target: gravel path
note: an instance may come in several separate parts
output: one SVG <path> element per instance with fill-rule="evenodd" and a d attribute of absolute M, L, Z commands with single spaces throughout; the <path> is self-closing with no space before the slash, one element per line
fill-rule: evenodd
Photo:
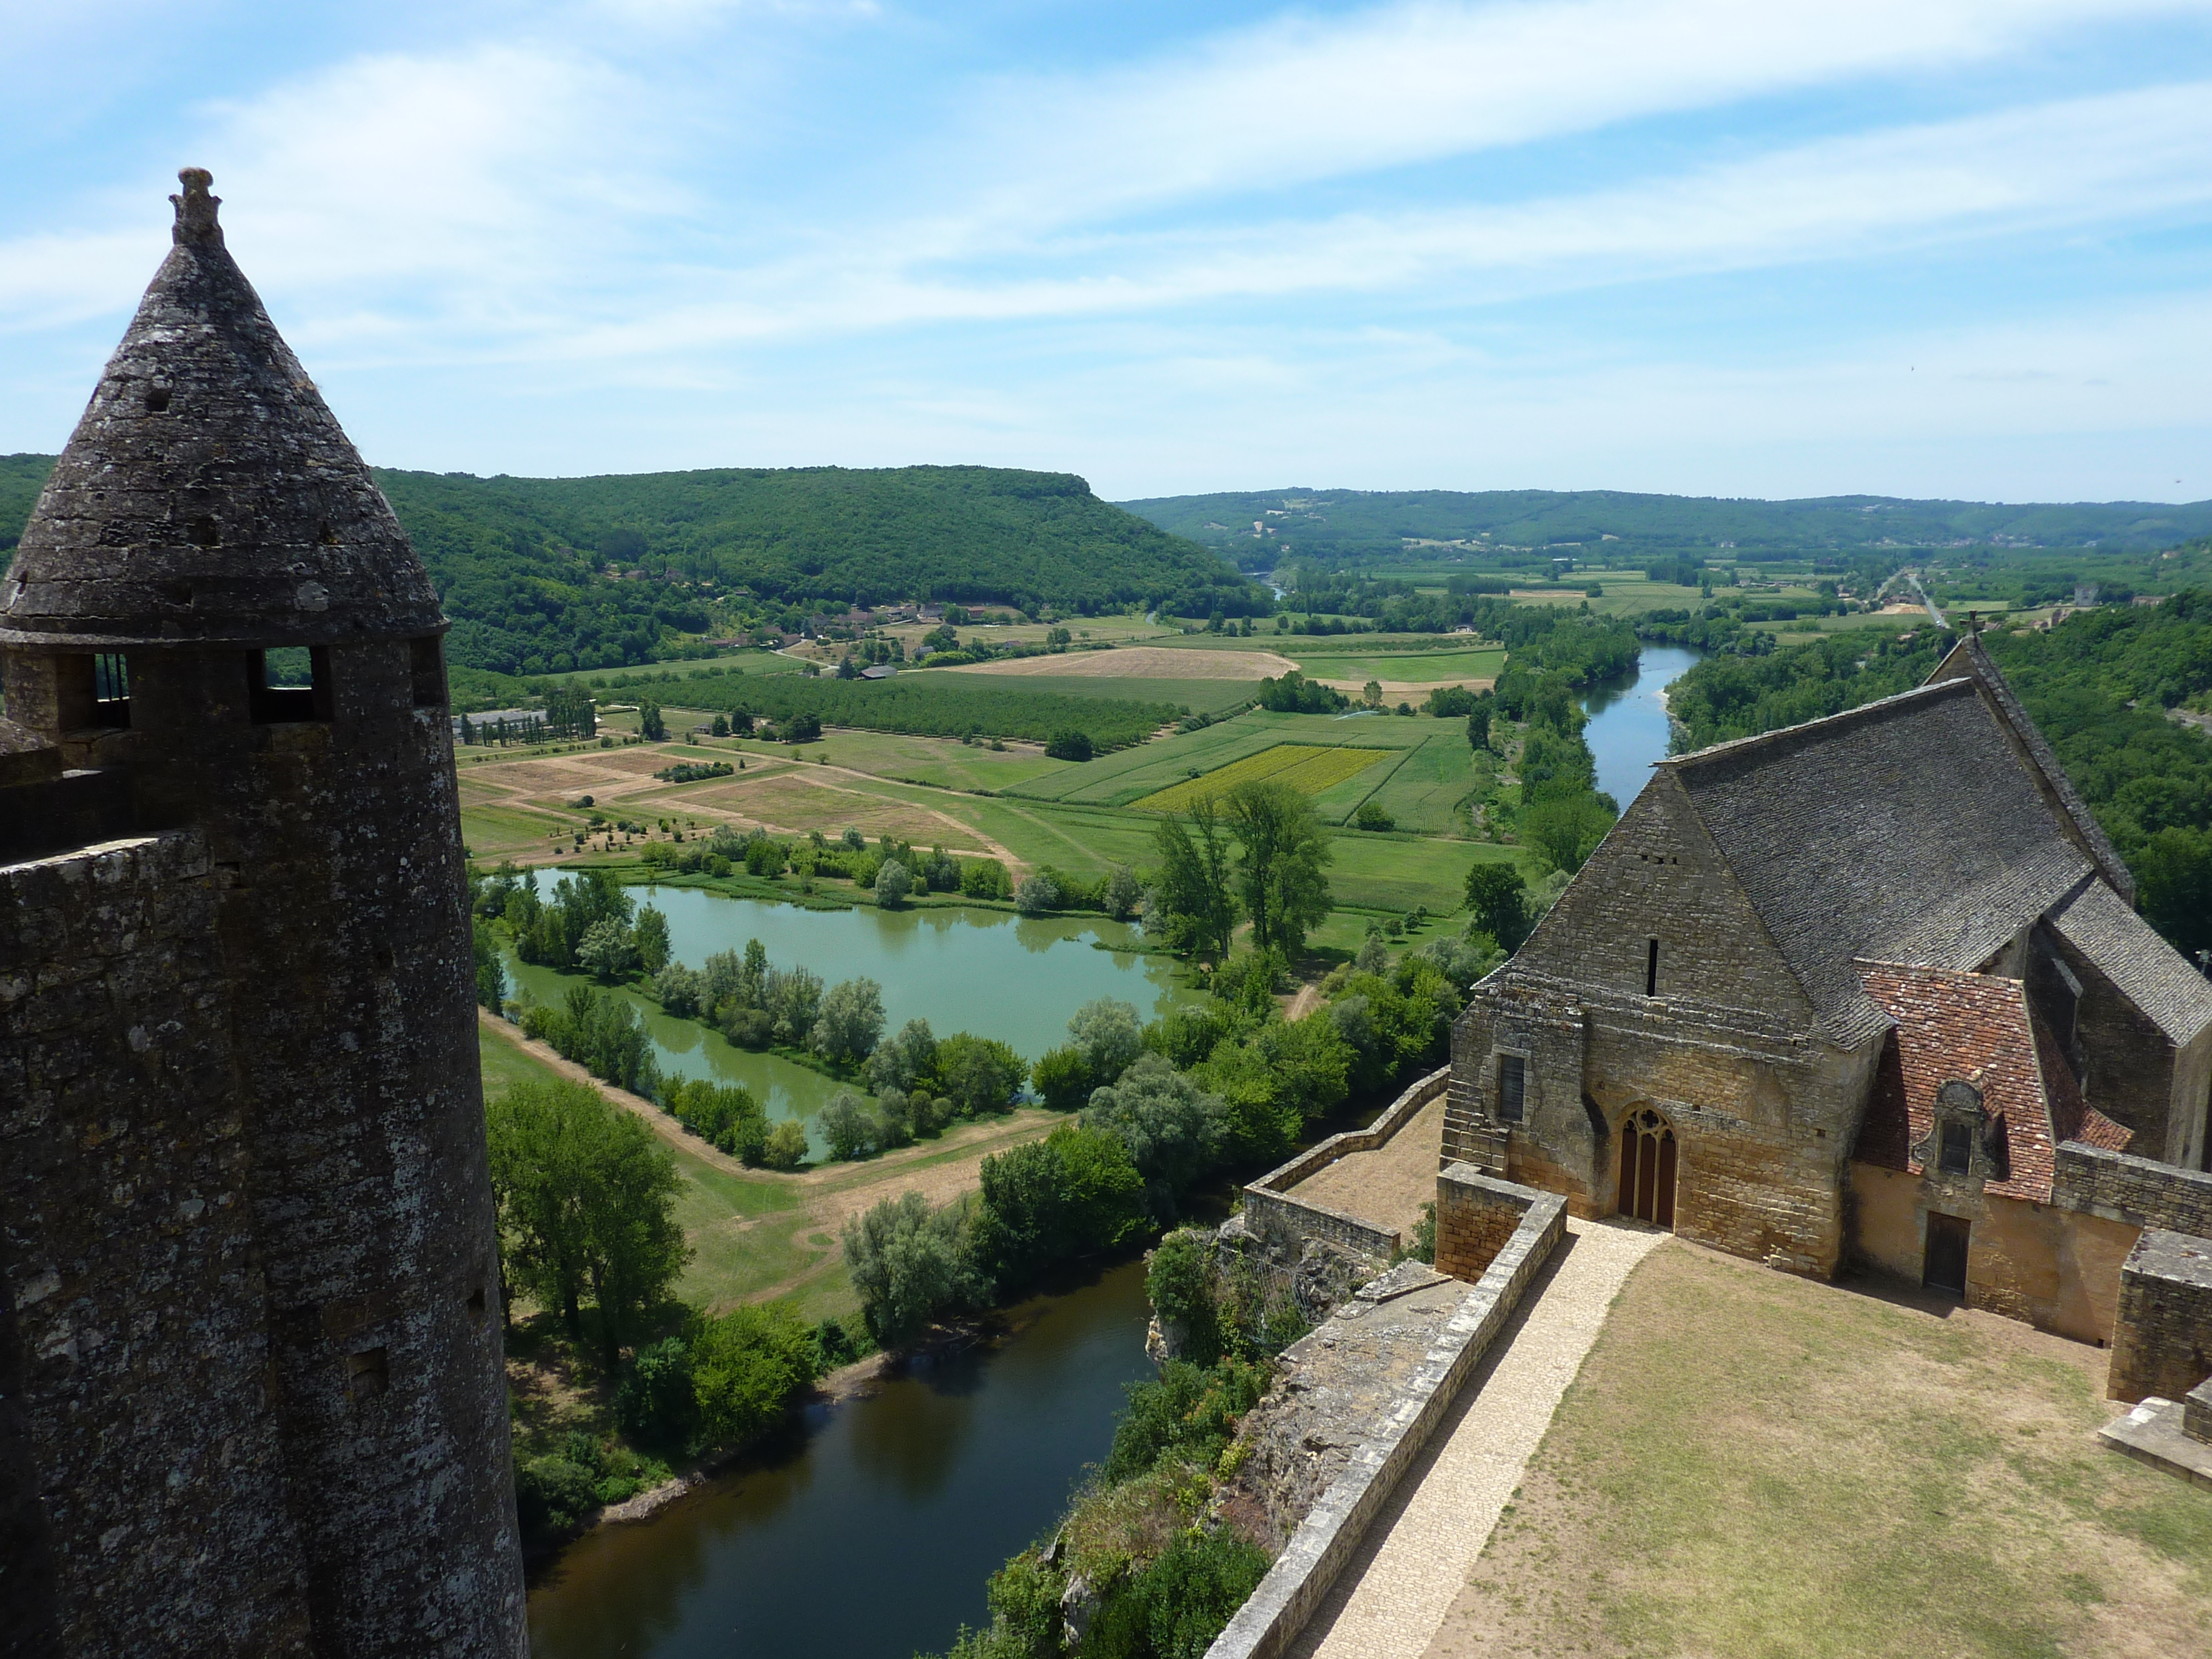
<path fill-rule="evenodd" d="M 1376 1522 L 1338 1583 L 1291 1651 L 1316 1659 L 1405 1659 L 1428 1652 L 1440 1626 L 1607 1315 L 1631 1270 L 1667 1236 L 1638 1224 L 1568 1220 L 1570 1243 L 1554 1259 L 1468 1384 L 1443 1428 Z"/>
<path fill-rule="evenodd" d="M 1395 1229 L 1408 1238 L 1419 1220 L 1421 1205 L 1436 1200 L 1445 1099 L 1441 1094 L 1377 1150 L 1346 1155 L 1292 1188 L 1292 1196 L 1357 1217 L 1378 1227 Z"/>

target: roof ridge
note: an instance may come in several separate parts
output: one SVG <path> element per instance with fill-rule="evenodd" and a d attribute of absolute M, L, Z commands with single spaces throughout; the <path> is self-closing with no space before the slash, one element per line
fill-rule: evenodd
<path fill-rule="evenodd" d="M 1929 700 L 1944 694 L 1955 695 L 1961 685 L 1972 691 L 1973 681 L 1957 679 L 1928 683 L 1814 720 L 1719 743 L 1683 755 L 1663 757 L 1653 763 L 1656 767 L 1675 768 L 1728 757 L 1763 745 L 1780 746 L 1786 741 L 1815 740 L 1850 723 L 1895 711 L 1897 706 L 1917 700 Z"/>

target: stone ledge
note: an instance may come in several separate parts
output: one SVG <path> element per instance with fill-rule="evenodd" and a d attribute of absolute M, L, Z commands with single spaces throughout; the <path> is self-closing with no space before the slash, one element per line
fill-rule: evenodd
<path fill-rule="evenodd" d="M 2152 1395 L 2098 1431 L 2098 1438 L 2107 1446 L 2149 1466 L 2179 1477 L 2208 1490 L 2212 1490 L 2212 1445 L 2187 1435 L 2184 1429 L 2185 1409 L 2182 1403 Z"/>
<path fill-rule="evenodd" d="M 1528 1284 L 1565 1236 L 1565 1200 L 1555 1194 L 1520 1188 L 1528 1206 L 1518 1227 L 1461 1303 L 1375 1431 L 1353 1454 L 1347 1467 L 1305 1516 L 1261 1583 L 1208 1650 L 1207 1659 L 1273 1659 L 1288 1647 L 1326 1596 L 1374 1518 L 1433 1435 L 1471 1373 L 1521 1301 Z"/>

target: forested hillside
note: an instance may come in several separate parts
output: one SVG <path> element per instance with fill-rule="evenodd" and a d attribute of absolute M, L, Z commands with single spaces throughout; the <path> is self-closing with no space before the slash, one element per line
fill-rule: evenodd
<path fill-rule="evenodd" d="M 2169 714 L 2212 710 L 2212 592 L 2177 593 L 2157 607 L 2110 606 L 2076 614 L 2050 630 L 1987 633 L 1984 641 L 2137 880 L 2142 914 L 2185 951 L 2212 948 L 2212 734 Z M 1698 665 L 1669 689 L 1670 712 L 1681 724 L 1677 749 L 1690 749 L 1804 721 L 1911 688 L 1926 677 L 1954 638 L 1927 629 L 1899 642 L 1847 634 L 1761 657 L 1714 656 Z"/>
<path fill-rule="evenodd" d="M 1175 534 L 1213 545 L 1253 568 L 1287 557 L 1322 563 L 1400 554 L 1407 540 L 1487 542 L 1496 552 L 1581 546 L 1588 556 L 1634 562 L 1661 554 L 1724 550 L 1739 562 L 1873 548 L 1940 548 L 1968 542 L 2000 547 L 2099 548 L 2107 551 L 2147 552 L 2212 532 L 2212 501 L 2180 505 L 2150 503 L 2003 504 L 1912 500 L 1864 495 L 1779 501 L 1686 497 L 1610 491 L 1365 491 L 1290 489 L 1133 500 L 1121 504 Z M 1255 521 L 1271 533 L 1255 537 Z"/>
<path fill-rule="evenodd" d="M 811 609 L 906 599 L 1005 602 L 1024 609 L 1087 612 L 1139 603 L 1190 616 L 1264 614 L 1268 597 L 1214 554 L 1100 500 L 1077 477 L 979 467 L 732 470 L 566 479 L 488 478 L 378 470 L 376 476 L 430 570 L 455 625 L 448 648 L 456 663 L 511 673 L 653 661 L 670 638 L 760 617 L 793 624 Z M 52 458 L 21 455 L 0 459 L 0 550 L 12 548 Z"/>

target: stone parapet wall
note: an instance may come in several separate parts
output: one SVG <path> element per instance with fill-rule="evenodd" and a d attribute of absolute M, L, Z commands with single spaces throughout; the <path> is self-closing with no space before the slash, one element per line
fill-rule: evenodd
<path fill-rule="evenodd" d="M 9 1376 L 0 1437 L 0 1628 L 49 1632 L 56 1650 L 74 1653 L 240 1652 L 278 1655 L 307 1651 L 306 1566 L 287 1500 L 269 1371 L 268 1292 L 250 1217 L 251 1175 L 216 932 L 217 877 L 197 831 L 122 840 L 0 869 L 0 1211 L 9 1221 L 0 1262 L 1 1373 Z"/>
<path fill-rule="evenodd" d="M 2146 1231 L 2122 1267 L 2119 1302 L 2107 1388 L 2109 1397 L 2134 1402 L 2152 1395 L 2179 1401 L 2212 1376 L 2212 1239 L 2154 1229 Z"/>
<path fill-rule="evenodd" d="M 1559 1195 L 1522 1188 L 1526 1206 L 1519 1224 L 1462 1301 L 1374 1431 L 1299 1525 L 1261 1583 L 1208 1650 L 1207 1659 L 1274 1659 L 1297 1638 L 1357 1550 L 1365 1532 L 1443 1422 L 1462 1387 L 1517 1307 L 1530 1283 L 1565 1237 L 1566 1205 Z M 1461 1164 L 1445 1172 L 1445 1180 L 1486 1181 L 1480 1172 Z"/>
<path fill-rule="evenodd" d="M 2055 1205 L 2139 1225 L 2212 1237 L 2212 1175 L 2069 1140 L 2057 1148 L 2052 1201 Z"/>
<path fill-rule="evenodd" d="M 2212 1443 L 2212 1379 L 2190 1391 L 2184 1401 L 2184 1433 L 2201 1442 Z"/>
<path fill-rule="evenodd" d="M 1291 1189 L 1344 1156 L 1380 1149 L 1449 1086 L 1453 1072 L 1449 1065 L 1419 1079 L 1399 1096 L 1367 1128 L 1332 1135 L 1261 1177 L 1244 1189 L 1245 1224 L 1250 1235 L 1272 1249 L 1285 1249 L 1308 1239 L 1324 1239 L 1382 1263 L 1404 1243 L 1400 1235 L 1336 1210 L 1290 1196 Z"/>
<path fill-rule="evenodd" d="M 1535 1190 L 1498 1179 L 1463 1163 L 1455 1164 L 1439 1176 L 1436 1266 L 1438 1271 L 1470 1283 L 1478 1282 L 1526 1218 Z"/>

